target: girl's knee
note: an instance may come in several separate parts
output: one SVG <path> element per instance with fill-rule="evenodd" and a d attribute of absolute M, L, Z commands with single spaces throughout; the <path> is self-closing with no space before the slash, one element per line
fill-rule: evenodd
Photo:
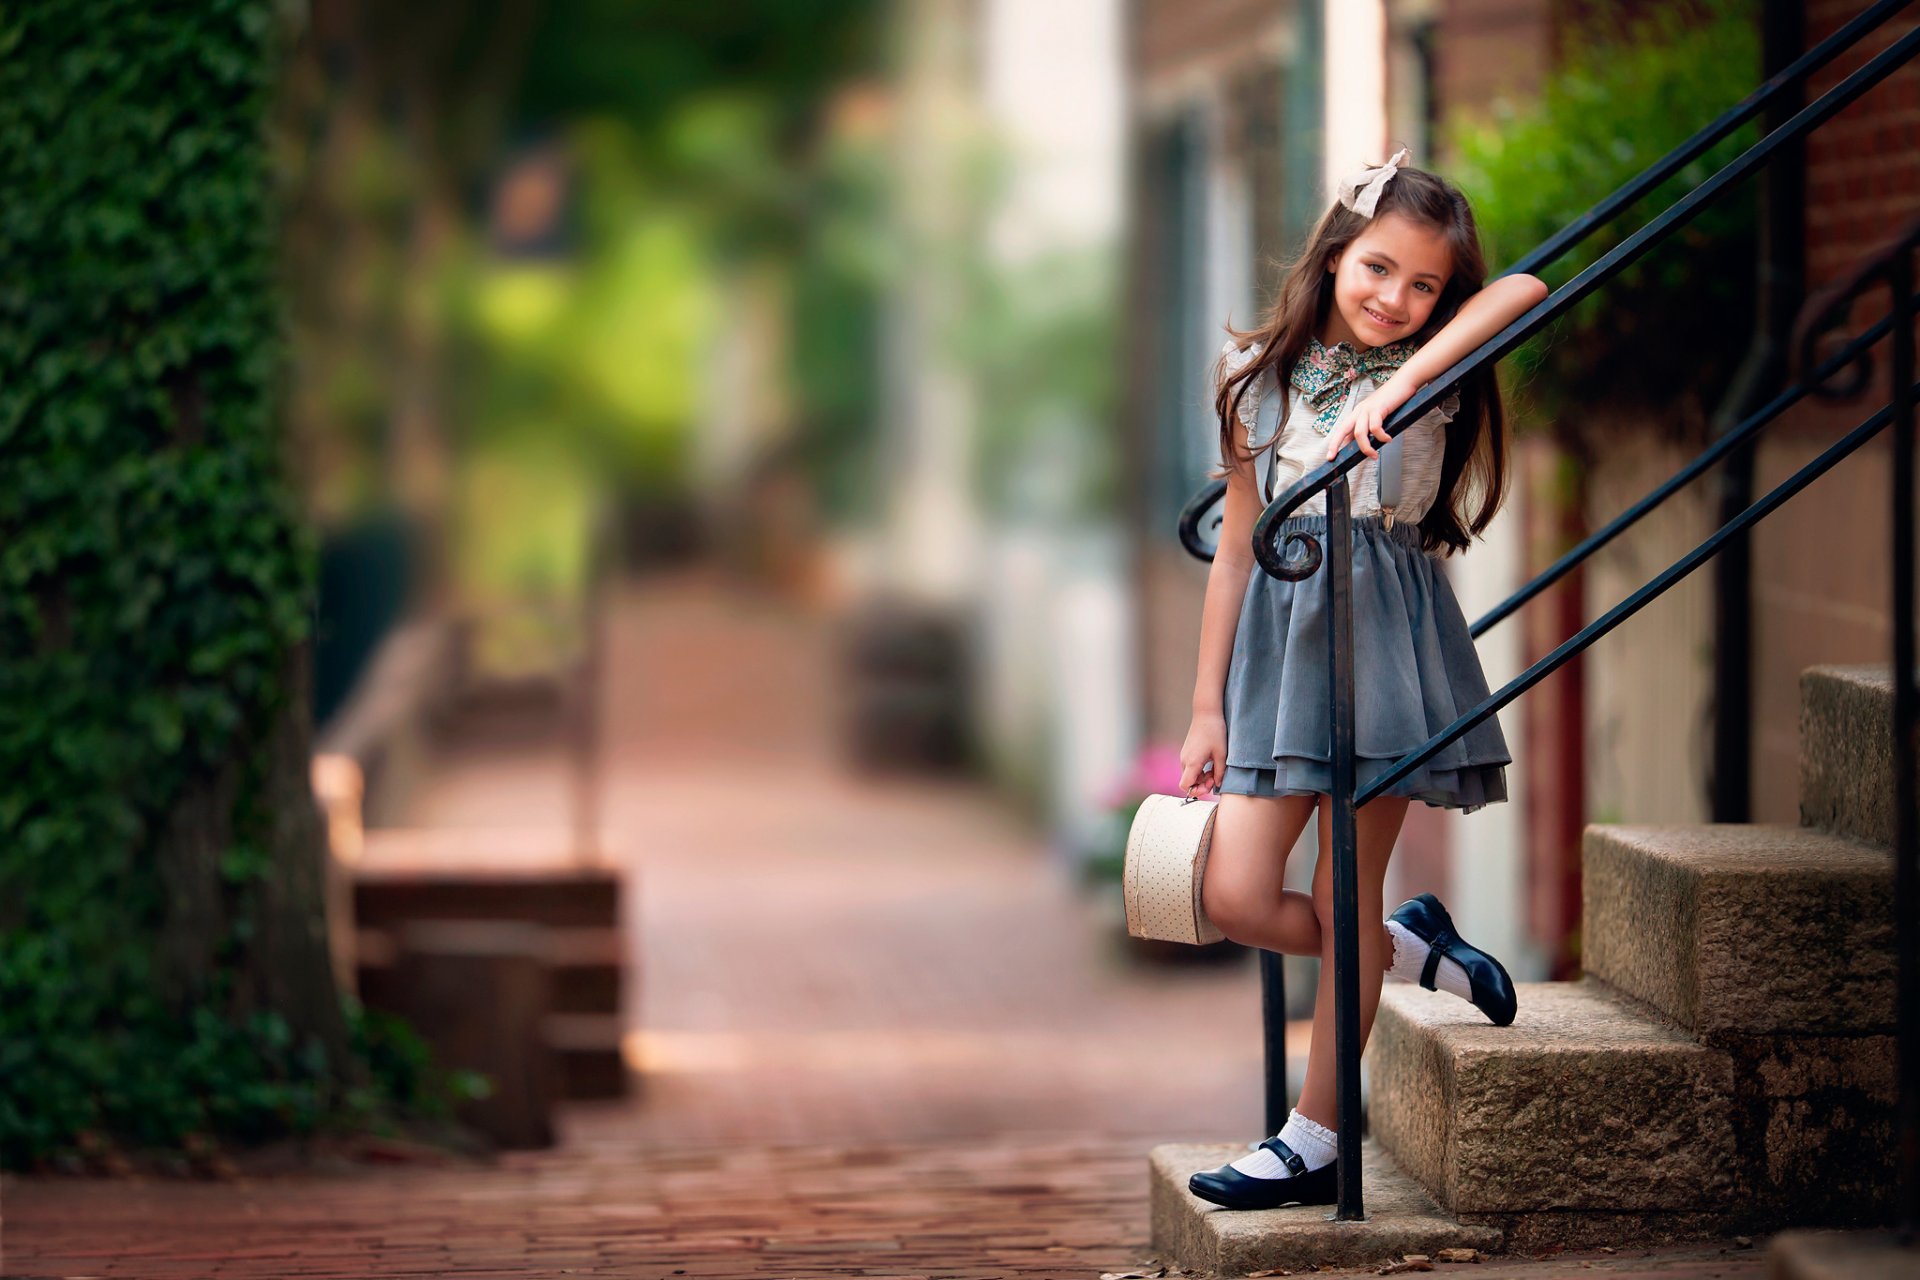
<path fill-rule="evenodd" d="M 1209 876 L 1202 883 L 1202 906 L 1209 920 L 1231 940 L 1244 943 L 1256 914 L 1251 896 L 1242 890 L 1229 886 L 1224 879 Z"/>

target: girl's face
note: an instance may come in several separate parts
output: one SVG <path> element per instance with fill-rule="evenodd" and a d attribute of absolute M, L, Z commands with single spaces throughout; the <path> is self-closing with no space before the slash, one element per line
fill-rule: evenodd
<path fill-rule="evenodd" d="M 1397 215 L 1377 216 L 1328 269 L 1334 276 L 1334 297 L 1321 340 L 1328 347 L 1343 341 L 1360 351 L 1418 333 L 1431 314 L 1451 272 L 1451 255 L 1442 232 Z"/>

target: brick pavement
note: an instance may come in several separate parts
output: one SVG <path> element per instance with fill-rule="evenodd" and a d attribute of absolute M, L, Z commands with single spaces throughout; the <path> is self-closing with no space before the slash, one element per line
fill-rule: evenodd
<path fill-rule="evenodd" d="M 1068 883 L 1039 830 L 975 784 L 863 776 L 841 767 L 835 739 L 835 655 L 830 623 L 698 571 L 636 585 L 621 595 L 607 631 L 605 842 L 630 868 L 628 925 L 637 972 L 629 987 L 627 1056 L 639 1071 L 639 1103 L 562 1119 L 570 1140 L 679 1146 L 745 1142 L 890 1142 L 1011 1135 L 1135 1137 L 1142 1142 L 1260 1137 L 1260 1030 L 1255 966 L 1171 971 L 1125 964 L 1116 951 L 1113 893 L 1090 897 Z M 479 746 L 444 767 L 414 816 L 419 825 L 492 827 L 565 823 L 565 775 L 550 762 Z"/>
<path fill-rule="evenodd" d="M 1074 1276 L 1153 1269 L 1147 1248 L 1146 1149 L 1156 1141 L 1226 1141 L 1259 1136 L 1257 982 L 1252 965 L 1166 971 L 1126 964 L 1114 948 L 1110 900 L 1078 894 L 1031 827 L 974 787 L 853 777 L 833 764 L 831 639 L 823 624 L 699 574 L 640 585 L 622 595 L 612 623 L 606 839 L 630 867 L 634 962 L 627 1053 L 641 1072 L 634 1100 L 566 1109 L 559 1148 L 472 1167 L 382 1168 L 217 1182 L 8 1178 L 0 1184 L 0 1273 L 16 1276 Z M 565 774 L 551 757 L 476 748 L 445 767 L 422 799 L 417 821 L 454 828 L 565 822 Z M 1475 1275 L 1759 1276 L 1759 1251 L 1707 1249 L 1499 1261 Z"/>
<path fill-rule="evenodd" d="M 784 1145 L 671 1152 L 605 1149 L 505 1156 L 491 1168 L 388 1170 L 223 1182 L 9 1179 L 0 1184 L 0 1271 L 9 1277 L 313 1277 L 460 1276 L 791 1277 L 814 1276 L 1036 1278 L 1161 1271 L 1147 1246 L 1144 1165 L 1133 1142 L 999 1140 L 865 1146 Z M 1438 1272 L 1489 1277 L 1604 1275 L 1626 1280 L 1758 1277 L 1764 1240 L 1749 1248 L 1714 1245 L 1497 1260 Z"/>

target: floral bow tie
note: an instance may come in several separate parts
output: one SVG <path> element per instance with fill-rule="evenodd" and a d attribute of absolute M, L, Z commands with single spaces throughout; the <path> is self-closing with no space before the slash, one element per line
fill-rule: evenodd
<path fill-rule="evenodd" d="M 1418 348 L 1411 339 L 1404 339 L 1358 352 L 1346 342 L 1337 342 L 1329 349 L 1316 338 L 1310 338 L 1308 347 L 1294 366 L 1289 379 L 1291 385 L 1306 396 L 1307 403 L 1316 411 L 1312 426 L 1318 434 L 1328 435 L 1337 419 L 1348 388 L 1359 376 L 1366 375 L 1378 385 L 1402 365 Z"/>

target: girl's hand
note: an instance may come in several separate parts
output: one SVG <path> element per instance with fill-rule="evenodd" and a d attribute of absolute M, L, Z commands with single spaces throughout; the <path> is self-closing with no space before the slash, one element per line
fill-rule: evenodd
<path fill-rule="evenodd" d="M 1224 715 L 1216 714 L 1195 714 L 1180 753 L 1182 791 L 1192 795 L 1205 782 L 1205 789 L 1218 796 L 1224 773 L 1227 736 Z"/>
<path fill-rule="evenodd" d="M 1338 421 L 1330 432 L 1327 459 L 1332 460 L 1350 439 L 1369 457 L 1377 457 L 1378 450 L 1372 445 L 1375 438 L 1383 444 L 1391 439 L 1383 426 L 1384 420 L 1409 399 L 1417 388 L 1407 385 L 1396 385 L 1398 378 L 1390 378 L 1385 384 L 1377 388 Z"/>

